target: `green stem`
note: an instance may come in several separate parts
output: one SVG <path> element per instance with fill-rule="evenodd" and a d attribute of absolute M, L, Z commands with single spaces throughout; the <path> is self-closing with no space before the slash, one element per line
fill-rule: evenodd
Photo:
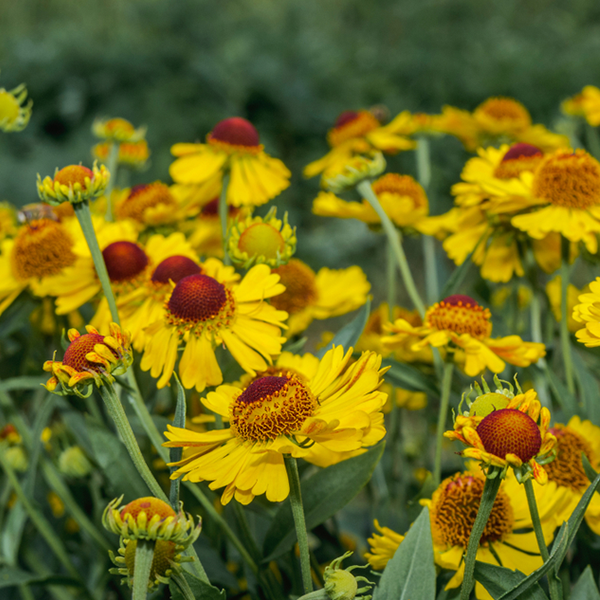
<path fill-rule="evenodd" d="M 540 295 L 537 290 L 533 287 L 530 308 L 531 336 L 534 343 L 543 343 L 542 327 L 541 322 L 541 304 Z M 534 371 L 535 388 L 541 401 L 544 406 L 548 406 L 550 401 L 550 397 L 548 389 L 547 378 L 538 370 Z M 543 356 L 537 363 L 541 370 L 545 370 L 548 364 Z"/>
<path fill-rule="evenodd" d="M 474 584 L 474 569 L 476 560 L 476 556 L 481 538 L 494 504 L 495 499 L 501 483 L 501 479 L 497 470 L 493 479 L 486 479 L 477 515 L 470 535 L 465 562 L 465 571 L 460 596 L 460 600 L 468 600 Z"/>
<path fill-rule="evenodd" d="M 290 455 L 284 455 L 284 459 L 290 486 L 290 500 L 299 548 L 302 578 L 304 593 L 307 594 L 313 591 L 308 542 L 308 538 L 302 501 L 300 482 L 296 458 Z"/>
<path fill-rule="evenodd" d="M 534 492 L 532 480 L 528 478 L 524 483 L 528 504 L 535 534 L 543 561 L 547 562 L 549 558 L 549 553 L 545 542 Z M 548 581 L 550 596 L 551 600 L 560 600 L 561 598 L 554 570 L 548 574 Z"/>
<path fill-rule="evenodd" d="M 118 159 L 120 144 L 113 141 L 111 144 L 106 167 L 110 174 L 109 181 L 104 194 L 107 200 L 107 206 L 105 216 L 105 220 L 109 222 L 113 220 L 111 197 L 115 182 L 117 181 Z"/>
<path fill-rule="evenodd" d="M 561 347 L 565 371 L 565 376 L 568 389 L 571 394 L 575 394 L 575 389 L 573 373 L 573 365 L 571 352 L 570 335 L 568 327 L 568 288 L 570 276 L 570 266 L 568 262 L 569 242 L 563 238 L 562 243 L 563 248 L 561 270 L 561 316 L 560 329 Z"/>
<path fill-rule="evenodd" d="M 586 132 L 587 144 L 590 152 L 596 159 L 600 160 L 600 140 L 597 128 L 590 125 L 586 123 Z"/>
<path fill-rule="evenodd" d="M 133 581 L 132 600 L 146 600 L 148 592 L 148 584 L 150 576 L 152 563 L 154 555 L 155 540 L 148 540 L 138 539 L 135 554 Z"/>
<path fill-rule="evenodd" d="M 99 247 L 92 221 L 88 202 L 86 201 L 80 203 L 74 204 L 74 210 L 87 243 L 105 296 L 107 300 L 113 321 L 120 325 L 119 317 L 115 299 L 110 283 L 110 281 L 102 253 Z"/>
<path fill-rule="evenodd" d="M 408 263 L 401 242 L 401 235 L 383 209 L 368 180 L 363 180 L 357 185 L 357 189 L 362 196 L 369 202 L 379 217 L 393 252 L 408 294 L 422 318 L 425 316 L 425 307 L 418 292 Z"/>
<path fill-rule="evenodd" d="M 183 574 L 177 571 L 173 571 L 171 578 L 175 583 L 179 589 L 184 599 L 185 600 L 196 600 L 194 594 L 189 585 Z"/>
<path fill-rule="evenodd" d="M 388 240 L 387 249 L 387 291 L 388 317 L 391 324 L 394 320 L 394 310 L 396 303 L 396 272 L 395 255 L 392 246 Z"/>
<path fill-rule="evenodd" d="M 125 446 L 133 462 L 136 469 L 143 479 L 152 493 L 158 498 L 168 503 L 168 498 L 156 480 L 145 461 L 122 405 L 114 389 L 111 384 L 106 384 L 98 388 L 106 406 L 107 410 L 115 425 L 123 443 Z"/>
<path fill-rule="evenodd" d="M 443 373 L 441 385 L 441 396 L 437 427 L 436 438 L 435 457 L 433 475 L 433 480 L 436 487 L 440 484 L 441 478 L 441 467 L 443 435 L 445 430 L 451 387 L 454 364 L 449 361 L 444 363 Z"/>
<path fill-rule="evenodd" d="M 227 192 L 229 181 L 229 175 L 228 173 L 223 176 L 222 184 L 222 188 L 219 200 L 219 207 L 218 207 L 221 226 L 223 245 L 224 259 L 223 261 L 225 265 L 230 265 L 231 261 L 228 254 L 227 245 L 228 217 Z"/>

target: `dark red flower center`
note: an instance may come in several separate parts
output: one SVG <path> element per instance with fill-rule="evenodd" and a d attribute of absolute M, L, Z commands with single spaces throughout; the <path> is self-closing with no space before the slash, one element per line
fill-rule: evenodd
<path fill-rule="evenodd" d="M 542 150 L 535 146 L 530 144 L 524 143 L 517 143 L 512 146 L 505 154 L 502 160 L 503 162 L 509 160 L 516 159 L 524 157 L 541 156 L 543 155 Z"/>
<path fill-rule="evenodd" d="M 227 301 L 226 287 L 209 276 L 201 274 L 197 274 L 182 278 L 174 288 L 168 303 L 168 307 L 171 313 L 181 319 L 195 322 L 208 320 L 216 317 Z"/>
<path fill-rule="evenodd" d="M 163 260 L 156 268 L 152 276 L 153 283 L 168 283 L 171 279 L 175 284 L 185 277 L 201 273 L 202 271 L 201 267 L 188 257 L 177 255 Z"/>
<path fill-rule="evenodd" d="M 342 112 L 338 117 L 335 122 L 334 127 L 338 128 L 346 124 L 355 120 L 360 116 L 358 111 L 347 110 Z"/>
<path fill-rule="evenodd" d="M 72 341 L 65 352 L 64 357 L 62 361 L 63 365 L 69 366 L 79 372 L 86 371 L 100 372 L 101 364 L 91 362 L 85 358 L 87 354 L 94 351 L 95 345 L 104 343 L 104 336 L 98 334 L 88 333 L 79 337 Z M 112 350 L 116 357 L 117 355 L 116 351 Z"/>
<path fill-rule="evenodd" d="M 119 241 L 108 245 L 102 252 L 109 276 L 112 281 L 117 282 L 129 280 L 133 278 L 144 270 L 148 264 L 148 258 L 146 254 L 137 244 L 127 241 Z"/>
<path fill-rule="evenodd" d="M 237 400 L 249 404 L 261 401 L 284 388 L 288 381 L 288 377 L 278 376 L 265 376 L 256 380 L 247 387 L 238 398 Z"/>
<path fill-rule="evenodd" d="M 458 294 L 449 296 L 442 301 L 445 305 L 455 306 L 476 307 L 478 306 L 477 302 L 470 297 L 466 295 Z"/>
<path fill-rule="evenodd" d="M 228 143 L 233 145 L 244 146 L 259 146 L 259 134 L 253 125 L 245 119 L 238 117 L 233 117 L 221 121 L 215 126 L 209 135 L 212 139 Z"/>

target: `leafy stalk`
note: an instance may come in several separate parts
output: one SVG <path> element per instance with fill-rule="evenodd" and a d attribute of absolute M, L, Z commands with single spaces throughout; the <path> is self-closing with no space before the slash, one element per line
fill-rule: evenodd
<path fill-rule="evenodd" d="M 133 581 L 132 600 L 146 600 L 148 591 L 148 586 L 154 554 L 155 540 L 148 540 L 138 539 L 135 554 Z"/>
<path fill-rule="evenodd" d="M 453 362 L 449 361 L 444 363 L 442 380 L 441 385 L 441 396 L 436 435 L 436 445 L 433 478 L 436 488 L 441 480 L 441 464 L 443 436 L 446 424 L 452 380 L 453 370 Z"/>

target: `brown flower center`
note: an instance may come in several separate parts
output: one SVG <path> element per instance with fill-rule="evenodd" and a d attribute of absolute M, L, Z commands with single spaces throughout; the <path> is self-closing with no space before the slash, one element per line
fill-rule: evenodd
<path fill-rule="evenodd" d="M 411 176 L 389 173 L 376 180 L 373 184 L 373 191 L 379 196 L 385 193 L 398 196 L 406 196 L 411 198 L 415 208 L 428 207 L 428 199 L 421 185 L 416 182 Z"/>
<path fill-rule="evenodd" d="M 129 196 L 118 207 L 116 211 L 119 219 L 130 218 L 139 222 L 144 222 L 144 214 L 147 209 L 158 206 L 164 206 L 168 208 L 175 208 L 177 203 L 166 185 L 160 182 L 156 182 L 151 184 L 143 184 L 132 187 Z"/>
<path fill-rule="evenodd" d="M 221 121 L 215 125 L 212 131 L 207 137 L 209 144 L 213 141 L 221 142 L 235 146 L 252 147 L 259 146 L 260 142 L 258 133 L 254 126 L 247 120 L 239 117 L 233 117 Z"/>
<path fill-rule="evenodd" d="M 531 118 L 526 108 L 519 102 L 511 98 L 501 97 L 494 97 L 485 101 L 476 108 L 474 112 L 475 118 L 481 117 L 489 119 L 496 122 L 496 126 L 505 128 L 510 131 L 513 131 L 525 129 L 531 125 Z"/>
<path fill-rule="evenodd" d="M 216 317 L 228 302 L 228 295 L 225 286 L 211 277 L 201 274 L 186 276 L 177 283 L 168 302 L 168 309 L 172 315 L 184 321 L 199 322 L 207 321 Z"/>
<path fill-rule="evenodd" d="M 233 402 L 231 406 L 231 429 L 236 436 L 246 440 L 259 441 L 272 440 L 281 435 L 289 435 L 299 430 L 306 419 L 311 416 L 316 405 L 316 400 L 308 387 L 295 375 L 288 372 L 285 376 L 269 376 L 258 378 L 247 387 Z"/>
<path fill-rule="evenodd" d="M 56 173 L 54 177 L 54 182 L 58 182 L 62 185 L 70 186 L 72 187 L 75 183 L 79 183 L 83 187 L 85 187 L 85 179 L 86 177 L 93 181 L 94 176 L 93 171 L 86 167 L 79 165 L 72 165 L 65 167 Z"/>
<path fill-rule="evenodd" d="M 98 334 L 88 333 L 78 337 L 70 343 L 63 357 L 62 364 L 71 367 L 77 372 L 90 371 L 101 373 L 102 367 L 100 364 L 89 361 L 86 357 L 87 353 L 94 352 L 95 345 L 100 344 L 104 344 L 104 336 Z M 117 357 L 117 353 L 111 349 L 111 350 Z"/>
<path fill-rule="evenodd" d="M 360 111 L 344 111 L 337 119 L 333 128 L 328 131 L 327 138 L 330 146 L 335 147 L 350 139 L 362 137 L 371 131 L 380 127 L 380 123 L 374 115 L 365 109 Z"/>
<path fill-rule="evenodd" d="M 315 303 L 318 297 L 315 272 L 308 265 L 297 259 L 291 259 L 287 264 L 272 270 L 280 276 L 280 282 L 284 285 L 286 289 L 283 293 L 271 298 L 271 304 L 279 310 L 283 310 L 291 314 L 299 312 L 303 309 Z"/>
<path fill-rule="evenodd" d="M 541 433 L 535 421 L 528 415 L 516 409 L 505 408 L 491 412 L 478 425 L 476 430 L 487 452 L 503 459 L 510 453 L 519 457 L 523 462 L 527 462 L 539 452 L 542 442 Z"/>
<path fill-rule="evenodd" d="M 535 146 L 524 143 L 516 143 L 505 154 L 500 163 L 496 168 L 494 172 L 495 177 L 502 179 L 508 179 L 518 177 L 522 172 L 529 171 L 534 171 L 541 162 L 543 157 L 543 152 Z"/>
<path fill-rule="evenodd" d="M 147 266 L 149 261 L 147 256 L 143 249 L 133 242 L 125 241 L 119 241 L 108 245 L 102 252 L 110 280 L 114 282 L 122 282 L 132 279 L 144 271 Z"/>
<path fill-rule="evenodd" d="M 191 259 L 185 256 L 175 255 L 164 260 L 158 265 L 153 274 L 151 279 L 154 283 L 161 284 L 166 284 L 171 280 L 176 284 L 185 277 L 201 273 L 202 268 Z"/>
<path fill-rule="evenodd" d="M 454 546 L 467 547 L 470 536 L 480 504 L 484 485 L 484 480 L 466 472 L 461 474 L 457 474 L 443 481 L 439 487 L 433 495 L 430 509 L 433 537 L 436 545 L 448 548 Z M 500 541 L 513 530 L 514 520 L 513 510 L 508 496 L 503 490 L 499 490 L 479 544 L 486 547 L 490 542 Z"/>
<path fill-rule="evenodd" d="M 449 297 L 436 304 L 427 311 L 425 318 L 427 326 L 443 331 L 451 331 L 458 334 L 468 334 L 479 339 L 485 339 L 491 335 L 492 327 L 490 321 L 491 315 L 489 309 L 481 307 L 469 296 L 457 294 Z"/>

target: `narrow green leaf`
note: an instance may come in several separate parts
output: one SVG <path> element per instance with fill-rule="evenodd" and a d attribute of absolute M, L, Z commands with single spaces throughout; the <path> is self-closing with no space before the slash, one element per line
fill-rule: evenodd
<path fill-rule="evenodd" d="M 600 426 L 600 402 L 598 402 L 598 397 L 600 393 L 598 382 L 586 366 L 581 356 L 577 351 L 572 351 L 572 357 L 578 386 L 586 417 L 595 425 Z"/>
<path fill-rule="evenodd" d="M 366 484 L 382 455 L 385 443 L 382 442 L 363 454 L 341 462 L 326 469 L 322 469 L 312 476 L 301 482 L 301 487 L 307 531 L 322 523 L 351 501 Z M 292 548 L 296 540 L 296 536 L 289 498 L 279 506 L 266 534 L 263 548 L 264 562 L 268 562 Z"/>
<path fill-rule="evenodd" d="M 428 509 L 424 508 L 384 570 L 379 583 L 375 589 L 374 600 L 434 600 L 436 593 L 436 572 L 434 564 L 433 548 L 430 524 L 430 518 Z"/>
<path fill-rule="evenodd" d="M 220 590 L 213 586 L 204 582 L 193 575 L 189 572 L 184 570 L 182 574 L 187 582 L 195 600 L 226 600 L 226 594 L 224 590 Z M 169 584 L 169 588 L 172 600 L 187 600 L 176 583 L 172 579 Z"/>
<path fill-rule="evenodd" d="M 582 452 L 581 454 L 582 462 L 586 475 L 592 483 L 598 474 L 591 465 L 586 455 Z"/>
<path fill-rule="evenodd" d="M 49 585 L 62 585 L 75 586 L 79 587 L 81 584 L 75 579 L 63 576 L 58 576 L 54 575 L 48 576 L 40 576 L 36 574 L 16 568 L 4 566 L 0 568 L 0 588 L 30 584 L 35 583 Z"/>
<path fill-rule="evenodd" d="M 289 352 L 293 354 L 298 354 L 303 350 L 306 343 L 308 339 L 307 337 L 303 337 L 295 341 L 285 345 L 281 351 Z"/>
<path fill-rule="evenodd" d="M 365 327 L 370 314 L 371 299 L 369 297 L 366 302 L 357 313 L 353 320 L 338 331 L 331 342 L 317 353 L 317 358 L 322 358 L 326 352 L 334 346 L 342 345 L 345 350 L 355 346 Z"/>
<path fill-rule="evenodd" d="M 424 392 L 439 396 L 439 390 L 435 382 L 435 378 L 429 377 L 411 365 L 400 363 L 392 359 L 386 359 L 382 361 L 382 367 L 390 367 L 389 371 L 385 374 L 385 379 L 391 384 L 406 390 Z"/>
<path fill-rule="evenodd" d="M 41 385 L 47 381 L 50 375 L 45 376 L 25 376 L 17 377 L 1 381 L 0 384 L 0 390 L 4 391 L 23 390 L 39 389 Z"/>
<path fill-rule="evenodd" d="M 525 574 L 495 565 L 490 564 L 477 561 L 475 567 L 475 579 L 484 586 L 487 591 L 494 599 L 498 599 L 508 590 L 518 585 L 526 578 Z M 535 583 L 520 596 L 521 600 L 549 600 L 539 584 Z"/>
<path fill-rule="evenodd" d="M 185 428 L 186 418 L 186 396 L 177 374 L 174 374 L 177 387 L 177 400 L 175 413 L 172 426 L 180 428 Z M 175 511 L 179 511 L 180 478 L 171 481 L 170 488 L 170 503 Z M 182 459 L 183 448 L 170 448 L 169 454 L 170 456 L 170 462 L 176 462 Z M 170 467 L 170 474 L 177 470 L 177 467 Z"/>
<path fill-rule="evenodd" d="M 590 565 L 588 565 L 573 588 L 571 594 L 570 600 L 600 600 L 600 593 L 596 584 L 592 569 Z"/>

